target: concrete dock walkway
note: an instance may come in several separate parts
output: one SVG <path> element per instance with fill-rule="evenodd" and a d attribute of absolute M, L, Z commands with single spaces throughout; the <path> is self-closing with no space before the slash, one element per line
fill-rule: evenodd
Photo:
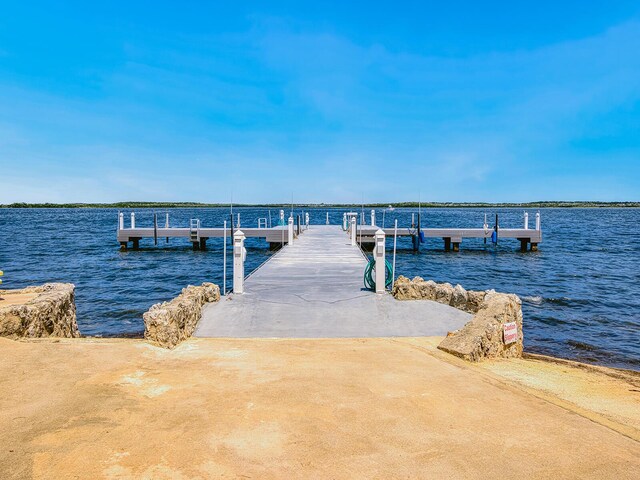
<path fill-rule="evenodd" d="M 286 246 L 265 264 L 246 279 L 244 295 L 231 295 L 205 307 L 195 337 L 225 337 L 248 338 L 274 337 L 313 338 L 354 337 L 435 336 L 441 336 L 464 325 L 472 316 L 451 307 L 430 301 L 398 302 L 389 295 L 377 295 L 363 288 L 363 274 L 367 261 L 358 246 L 352 246 L 346 233 L 337 226 L 311 226 L 291 245 Z"/>

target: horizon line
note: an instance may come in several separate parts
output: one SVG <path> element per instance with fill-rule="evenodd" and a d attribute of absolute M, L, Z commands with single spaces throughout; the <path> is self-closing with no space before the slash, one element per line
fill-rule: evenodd
<path fill-rule="evenodd" d="M 337 203 L 298 202 L 292 205 L 300 207 L 348 207 L 359 206 L 392 208 L 415 207 L 430 207 L 434 208 L 443 207 L 483 207 L 487 206 L 496 208 L 523 207 L 535 208 L 564 207 L 609 207 L 640 208 L 640 201 L 602 201 L 543 200 L 528 202 L 438 202 L 426 201 L 384 202 L 373 202 L 363 203 L 355 202 L 347 203 L 343 202 Z M 0 208 L 6 209 L 11 208 L 152 208 L 156 207 L 171 208 L 183 207 L 202 208 L 220 208 L 232 205 L 237 208 L 248 207 L 273 207 L 292 206 L 291 202 L 248 203 L 190 202 L 136 201 L 124 201 L 122 202 L 67 202 L 63 203 L 45 202 L 16 202 L 5 204 L 0 204 Z"/>

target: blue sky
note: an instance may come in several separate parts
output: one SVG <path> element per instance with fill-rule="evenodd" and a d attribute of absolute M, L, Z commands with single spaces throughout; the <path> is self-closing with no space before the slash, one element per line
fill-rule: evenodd
<path fill-rule="evenodd" d="M 421 199 L 439 201 L 640 200 L 640 5 L 636 2 L 341 2 L 50 2 L 3 2 L 0 24 L 0 202 L 101 202 L 134 200 L 227 202 L 233 193 L 235 202 L 278 202 L 293 199 L 302 202 L 385 202 Z"/>

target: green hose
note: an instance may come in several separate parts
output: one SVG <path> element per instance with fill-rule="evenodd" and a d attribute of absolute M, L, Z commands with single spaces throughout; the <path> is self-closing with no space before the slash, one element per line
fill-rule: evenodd
<path fill-rule="evenodd" d="M 373 273 L 375 269 L 375 260 L 373 257 L 368 263 L 365 268 L 364 275 L 364 282 L 365 288 L 375 291 L 375 281 L 373 277 Z M 393 280 L 392 277 L 392 266 L 389 261 L 385 259 L 385 288 L 391 288 Z"/>

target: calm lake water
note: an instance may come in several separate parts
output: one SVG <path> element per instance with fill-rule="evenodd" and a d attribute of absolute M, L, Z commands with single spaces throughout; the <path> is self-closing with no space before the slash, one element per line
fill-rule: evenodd
<path fill-rule="evenodd" d="M 523 299 L 525 350 L 600 364 L 640 370 L 640 241 L 639 237 L 640 209 L 542 209 L 543 241 L 538 252 L 519 253 L 519 241 L 503 239 L 496 248 L 479 240 L 465 240 L 459 253 L 444 253 L 442 240 L 427 240 L 419 253 L 412 252 L 410 239 L 399 239 L 396 272 L 411 277 L 418 275 L 439 282 L 459 283 L 468 289 L 489 289 L 517 293 Z M 0 269 L 5 271 L 3 288 L 16 288 L 47 282 L 70 282 L 76 284 L 78 323 L 82 334 L 92 336 L 140 336 L 143 331 L 142 313 L 153 304 L 176 296 L 184 286 L 209 281 L 222 285 L 222 239 L 209 239 L 207 252 L 193 251 L 188 241 L 174 239 L 168 244 L 161 238 L 157 248 L 150 239 L 141 241 L 142 251 L 120 252 L 116 239 L 117 211 L 109 209 L 0 209 Z M 513 209 L 423 209 L 423 227 L 481 227 L 486 212 L 491 220 L 499 212 L 501 227 L 522 227 L 524 211 Z M 221 226 L 229 214 L 228 209 L 169 209 L 172 226 L 188 227 L 190 218 L 199 218 L 204 226 Z M 247 271 L 253 270 L 271 255 L 265 240 L 248 239 Z M 242 225 L 255 227 L 259 218 L 268 216 L 267 208 L 239 208 Z M 385 224 L 390 227 L 397 217 L 400 225 L 409 225 L 413 209 L 398 209 L 385 214 Z M 153 226 L 153 210 L 137 210 L 137 226 Z M 324 223 L 327 209 L 312 209 L 310 213 L 311 223 Z M 341 224 L 343 210 L 329 210 L 331 223 Z M 157 210 L 162 225 L 166 210 Z M 530 211 L 530 226 L 534 225 L 535 211 Z M 231 285 L 230 261 L 227 284 Z M 272 209 L 274 219 L 278 209 Z"/>

